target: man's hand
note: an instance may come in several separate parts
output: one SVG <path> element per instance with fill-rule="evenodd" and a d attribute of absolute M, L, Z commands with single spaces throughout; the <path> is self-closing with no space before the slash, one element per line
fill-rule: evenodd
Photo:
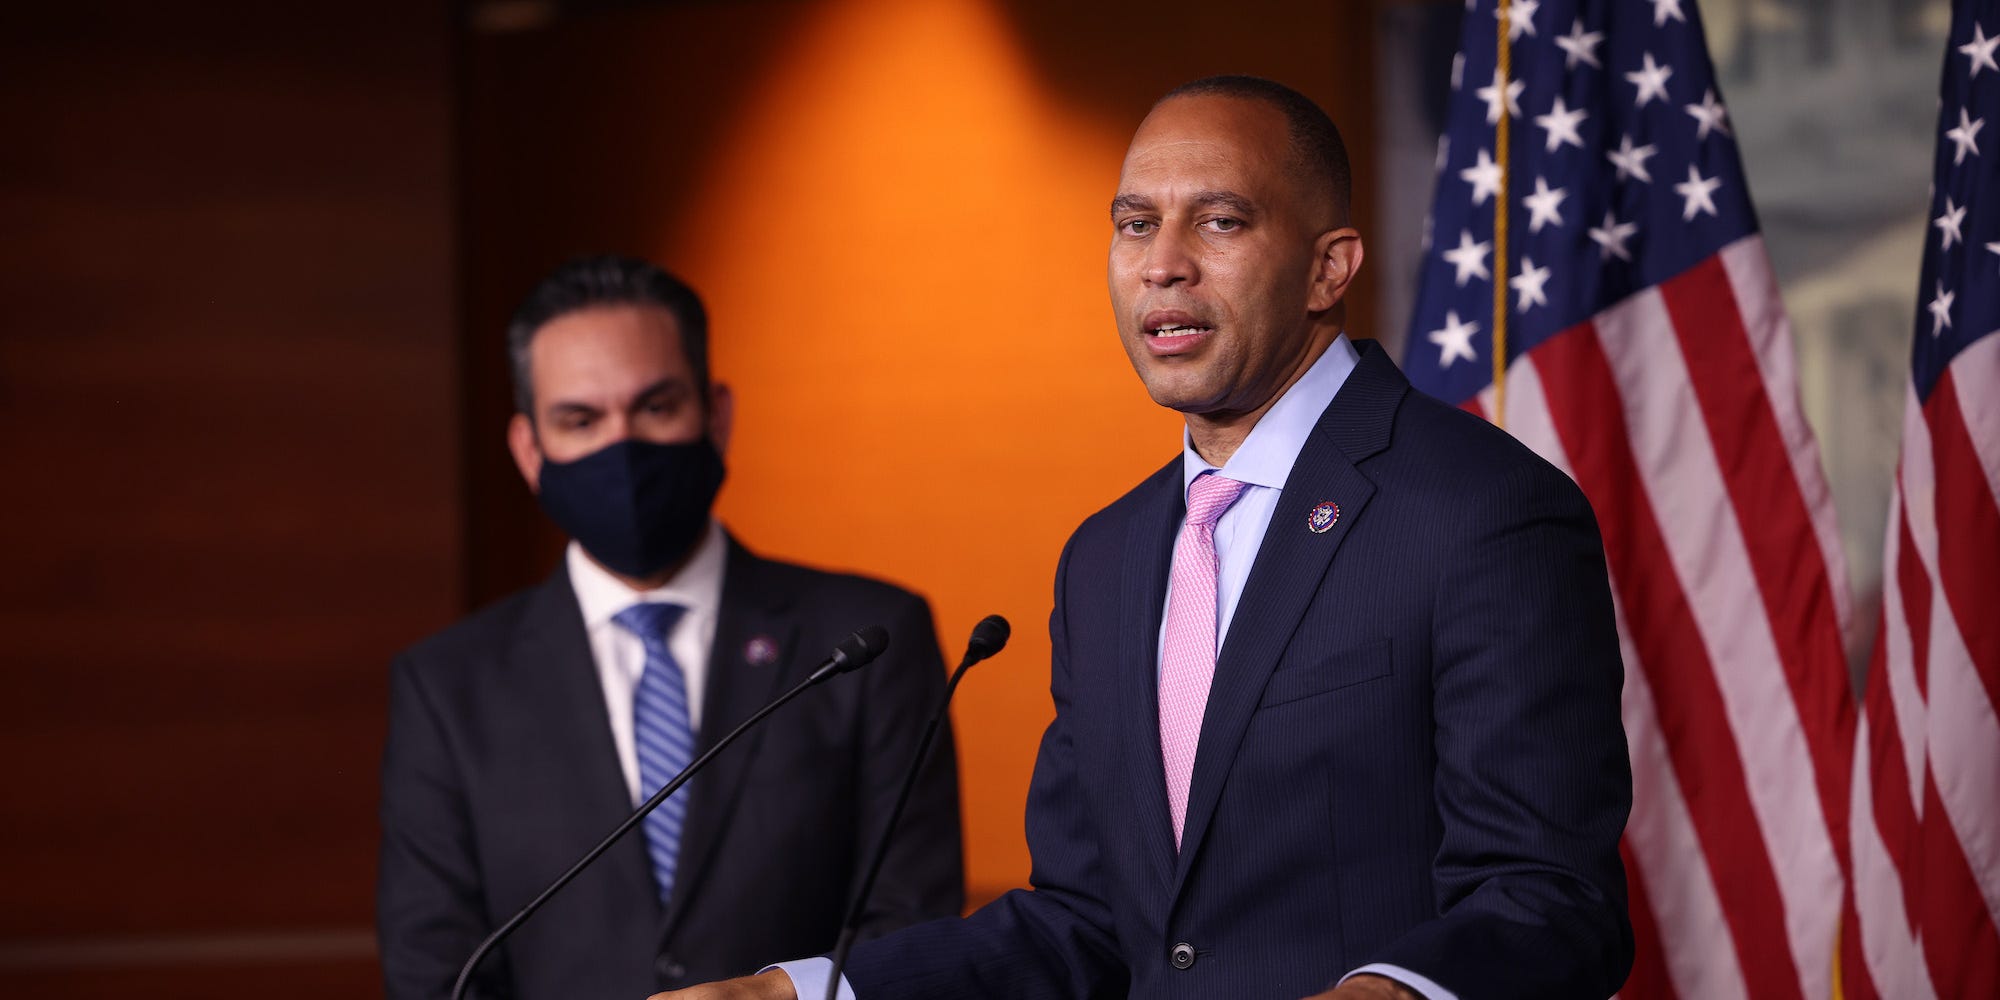
<path fill-rule="evenodd" d="M 1305 1000 L 1423 1000 L 1418 994 L 1394 980 L 1370 974 L 1362 974 L 1349 979 L 1332 990 L 1310 997 Z"/>
<path fill-rule="evenodd" d="M 700 985 L 681 990 L 659 993 L 648 1000 L 799 1000 L 791 978 L 782 971 L 776 969 L 753 976 Z"/>

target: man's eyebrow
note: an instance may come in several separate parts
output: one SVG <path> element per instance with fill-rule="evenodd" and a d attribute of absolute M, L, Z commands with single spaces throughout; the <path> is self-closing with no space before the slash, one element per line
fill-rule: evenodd
<path fill-rule="evenodd" d="M 1254 203 L 1248 198 L 1235 192 L 1223 190 L 1199 191 L 1191 197 L 1190 202 L 1199 207 L 1221 208 L 1247 218 L 1256 216 L 1258 211 Z"/>
<path fill-rule="evenodd" d="M 678 376 L 668 376 L 645 387 L 635 394 L 632 399 L 642 401 L 663 394 L 681 395 L 693 390 L 689 380 Z"/>
<path fill-rule="evenodd" d="M 681 396 L 692 393 L 692 387 L 688 379 L 678 376 L 667 376 L 643 388 L 632 396 L 632 401 L 636 404 L 664 395 Z M 550 403 L 547 410 L 552 414 L 569 414 L 598 415 L 604 412 L 602 407 L 592 403 L 570 400 L 562 400 Z"/>
<path fill-rule="evenodd" d="M 589 404 L 572 401 L 556 401 L 549 405 L 548 410 L 551 415 L 566 415 L 570 414 L 593 415 L 601 413 L 601 409 Z"/>
<path fill-rule="evenodd" d="M 1221 190 L 1205 190 L 1194 193 L 1188 200 L 1194 207 L 1203 209 L 1218 208 L 1246 218 L 1255 218 L 1258 214 L 1257 206 L 1250 199 L 1233 191 Z M 1111 214 L 1115 216 L 1128 212 L 1157 212 L 1157 205 L 1151 198 L 1137 194 L 1123 194 L 1114 198 L 1111 204 Z"/>
<path fill-rule="evenodd" d="M 1121 194 L 1114 198 L 1110 207 L 1111 215 L 1116 215 L 1127 212 L 1148 212 L 1154 209 L 1154 202 L 1145 196 L 1136 194 Z"/>

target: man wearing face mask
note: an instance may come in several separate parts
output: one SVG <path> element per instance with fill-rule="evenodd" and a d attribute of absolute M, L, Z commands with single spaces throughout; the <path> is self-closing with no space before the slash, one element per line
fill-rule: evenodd
<path fill-rule="evenodd" d="M 403 654 L 393 671 L 389 735 L 384 758 L 378 932 L 389 1000 L 444 998 L 476 944 L 717 738 L 806 675 L 836 642 L 863 624 L 881 623 L 894 640 L 885 656 L 854 677 L 820 687 L 723 754 L 486 959 L 471 995 L 521 1000 L 623 998 L 759 968 L 768 961 L 831 948 L 867 852 L 877 840 L 944 676 L 928 606 L 918 597 L 886 584 L 763 559 L 749 552 L 711 518 L 734 408 L 728 387 L 708 379 L 706 314 L 694 291 L 645 261 L 596 257 L 566 264 L 535 287 L 508 330 L 517 406 L 507 441 L 526 483 L 573 541 L 550 578 L 477 613 Z M 863 926 L 864 936 L 961 910 L 963 894 L 956 770 L 949 734 L 911 799 Z"/>

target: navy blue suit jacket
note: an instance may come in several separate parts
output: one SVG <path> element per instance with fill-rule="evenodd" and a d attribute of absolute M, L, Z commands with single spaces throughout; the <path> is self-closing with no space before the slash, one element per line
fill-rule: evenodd
<path fill-rule="evenodd" d="M 1051 626 L 1056 717 L 1042 740 L 1027 807 L 1034 889 L 1012 892 L 964 920 L 926 923 L 856 949 L 849 976 L 862 1000 L 908 997 L 1183 997 L 1288 1000 L 1317 993 L 1365 963 L 1395 963 L 1464 997 L 1605 997 L 1621 986 L 1632 957 L 1619 843 L 1631 796 L 1619 705 L 1622 671 L 1601 541 L 1585 497 L 1569 479 L 1496 428 L 1415 392 L 1378 347 L 1364 343 L 1360 363 L 1316 425 L 1285 486 L 1220 653 L 1199 742 L 1181 851 L 1173 846 L 1157 731 L 1156 648 L 1173 541 L 1184 506 L 1179 458 L 1078 528 L 1060 561 Z M 1308 531 L 1308 512 L 1329 500 L 1342 512 L 1330 531 Z M 1191 945 L 1192 963 L 1172 960 L 1178 944 Z"/>

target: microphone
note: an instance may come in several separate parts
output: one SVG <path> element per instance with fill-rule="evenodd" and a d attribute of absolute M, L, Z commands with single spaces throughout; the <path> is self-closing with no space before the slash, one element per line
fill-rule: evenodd
<path fill-rule="evenodd" d="M 772 704 L 773 709 L 798 691 L 837 675 L 851 672 L 873 661 L 886 650 L 889 640 L 886 630 L 878 625 L 870 625 L 859 630 L 837 644 L 829 657 L 818 666 L 805 682 Z"/>
<path fill-rule="evenodd" d="M 899 793 L 837 940 L 824 1000 L 836 1000 L 841 974 L 857 933 L 864 910 L 883 864 L 897 824 L 930 753 L 957 686 L 973 665 L 998 653 L 1004 648 L 1011 634 L 1010 625 L 1004 617 L 994 614 L 986 617 L 975 625 L 963 658 L 951 676 L 942 697 L 929 721 L 919 746 L 907 770 Z"/>
<path fill-rule="evenodd" d="M 991 657 L 1003 649 L 1011 635 L 1010 625 L 1004 617 L 996 614 L 988 616 L 975 625 L 968 644 L 966 659 L 960 667 L 960 672 L 974 663 Z"/>
<path fill-rule="evenodd" d="M 806 690 L 833 677 L 859 669 L 880 656 L 890 643 L 886 630 L 877 624 L 862 628 L 837 644 L 831 654 L 804 680 L 757 711 L 694 760 L 571 867 L 485 939 L 465 962 L 452 991 L 450 1000 L 461 1000 L 472 976 L 482 959 L 526 920 L 699 771 L 718 753 L 755 725 Z"/>

